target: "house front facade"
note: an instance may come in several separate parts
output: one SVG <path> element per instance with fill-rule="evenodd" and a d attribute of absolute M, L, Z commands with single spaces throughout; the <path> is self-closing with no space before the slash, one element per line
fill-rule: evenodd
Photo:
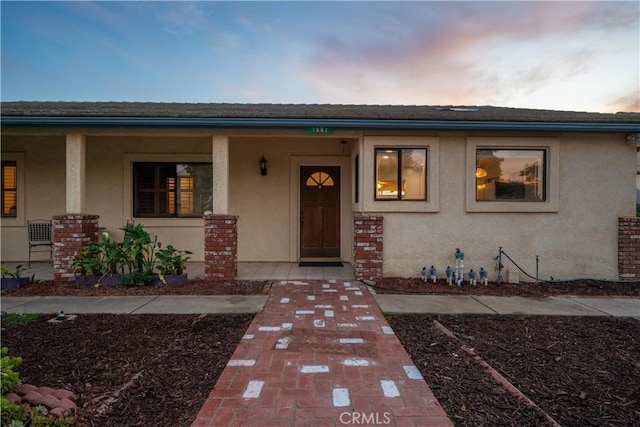
<path fill-rule="evenodd" d="M 19 261 L 28 258 L 27 221 L 35 219 L 94 218 L 98 228 L 119 240 L 128 221 L 140 223 L 164 244 L 193 252 L 192 260 L 220 264 L 248 261 L 293 262 L 308 259 L 336 259 L 353 264 L 359 279 L 386 276 L 416 277 L 423 266 L 436 266 L 440 278 L 453 263 L 456 247 L 463 251 L 466 270 L 488 269 L 490 280 L 496 280 L 495 259 L 501 246 L 523 270 L 547 279 L 594 278 L 619 279 L 620 218 L 636 217 L 636 149 L 640 115 L 633 113 L 605 114 L 481 107 L 116 103 L 6 102 L 2 104 L 2 261 Z M 70 257 L 58 257 L 59 279 Z M 85 242 L 98 238 L 94 230 L 83 238 Z M 226 227 L 232 230 L 227 238 L 216 233 Z M 233 276 L 233 268 L 221 275 Z M 61 253 L 62 242 L 54 249 Z"/>

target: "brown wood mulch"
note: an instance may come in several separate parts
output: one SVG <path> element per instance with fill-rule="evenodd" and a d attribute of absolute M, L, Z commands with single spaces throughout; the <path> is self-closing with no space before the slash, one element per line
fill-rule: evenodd
<path fill-rule="evenodd" d="M 189 426 L 195 417 L 252 320 L 252 315 L 101 315 L 80 315 L 75 320 L 56 324 L 48 323 L 44 316 L 27 325 L 2 329 L 2 346 L 9 346 L 10 354 L 22 356 L 23 362 L 18 368 L 21 380 L 25 382 L 70 390 L 78 396 L 79 415 L 77 426 Z"/>
<path fill-rule="evenodd" d="M 417 278 L 404 278 L 390 277 L 377 280 L 374 287 L 377 293 L 432 294 L 455 294 L 532 297 L 559 296 L 573 295 L 578 296 L 611 296 L 636 297 L 640 296 L 640 282 L 622 282 L 595 280 L 578 280 L 562 282 L 541 282 L 537 284 L 530 282 L 517 284 L 489 282 L 487 287 L 481 284 L 472 286 L 467 283 L 460 287 L 455 285 L 449 286 L 444 280 L 438 280 L 437 283 L 425 282 Z"/>
<path fill-rule="evenodd" d="M 271 281 L 255 281 L 245 280 L 215 281 L 191 280 L 184 285 L 138 286 L 129 287 L 102 285 L 95 286 L 79 285 L 68 282 L 57 282 L 49 281 L 29 284 L 5 293 L 8 296 L 89 296 L 166 295 L 245 295 L 269 294 Z"/>
<path fill-rule="evenodd" d="M 389 319 L 391 325 L 451 419 L 459 426 L 530 425 L 554 425 L 552 420 L 563 426 L 636 426 L 640 417 L 640 321 L 629 318 L 571 317 L 459 316 L 398 315 Z M 533 408 L 503 388 L 464 348 L 469 348 L 504 377 L 539 408 Z M 433 322 L 437 321 L 454 334 L 456 338 L 447 337 Z"/>

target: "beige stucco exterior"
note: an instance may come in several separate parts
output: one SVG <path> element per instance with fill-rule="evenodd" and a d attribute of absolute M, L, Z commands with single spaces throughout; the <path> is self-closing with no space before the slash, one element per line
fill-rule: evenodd
<path fill-rule="evenodd" d="M 384 216 L 384 276 L 417 276 L 422 265 L 435 265 L 441 272 L 452 263 L 455 247 L 465 251 L 465 269 L 485 267 L 493 274 L 499 245 L 528 272 L 535 273 L 535 256 L 540 255 L 540 276 L 560 279 L 581 277 L 617 279 L 617 217 L 635 215 L 636 146 L 618 134 L 550 134 L 455 132 L 408 132 L 337 131 L 330 135 L 307 135 L 301 130 L 264 131 L 214 130 L 57 129 L 53 131 L 23 128 L 2 132 L 2 159 L 17 160 L 19 192 L 18 219 L 2 219 L 2 261 L 18 261 L 27 259 L 26 220 L 46 218 L 74 210 L 100 215 L 100 225 L 116 239 L 123 238 L 120 229 L 132 215 L 132 161 L 213 162 L 214 213 L 238 215 L 238 261 L 297 261 L 299 254 L 299 169 L 301 165 L 335 165 L 341 167 L 341 258 L 351 262 L 353 247 L 353 213 L 378 214 Z M 476 202 L 474 190 L 475 150 L 477 146 L 542 147 L 549 153 L 546 171 L 548 197 L 545 202 Z M 428 148 L 427 202 L 374 201 L 374 147 L 414 147 Z M 192 260 L 204 260 L 203 220 L 199 218 L 169 219 L 135 219 L 163 243 L 194 252 Z M 268 175 L 261 176 L 257 164 L 262 155 L 268 160 Z M 356 189 L 355 158 L 360 164 Z"/>

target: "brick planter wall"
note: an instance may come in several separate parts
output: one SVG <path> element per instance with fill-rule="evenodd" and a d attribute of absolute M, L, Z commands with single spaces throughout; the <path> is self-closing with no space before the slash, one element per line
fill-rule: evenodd
<path fill-rule="evenodd" d="M 235 278 L 237 271 L 237 224 L 238 216 L 234 215 L 212 215 L 204 216 L 205 226 L 205 278 L 209 280 L 222 280 Z"/>
<path fill-rule="evenodd" d="M 619 218 L 618 225 L 618 272 L 620 280 L 627 281 L 640 281 L 640 218 L 636 217 L 628 217 L 626 218 Z"/>
<path fill-rule="evenodd" d="M 382 277 L 383 271 L 383 216 L 378 216 L 356 215 L 354 218 L 354 257 L 353 261 L 356 278 L 360 280 L 365 279 L 369 280 Z"/>
<path fill-rule="evenodd" d="M 59 281 L 72 281 L 75 277 L 75 273 L 72 264 L 74 257 L 85 247 L 97 243 L 99 234 L 98 223 L 99 215 L 73 214 L 66 214 L 53 216 L 52 224 L 53 232 L 52 238 L 54 243 L 53 254 L 54 280 Z"/>

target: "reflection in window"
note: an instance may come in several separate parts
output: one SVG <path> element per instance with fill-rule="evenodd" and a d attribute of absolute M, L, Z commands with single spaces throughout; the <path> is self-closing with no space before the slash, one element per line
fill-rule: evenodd
<path fill-rule="evenodd" d="M 1 184 L 2 199 L 1 214 L 2 217 L 15 218 L 17 217 L 17 166 L 15 161 L 2 161 Z"/>
<path fill-rule="evenodd" d="M 546 197 L 545 192 L 545 164 L 546 150 L 542 149 L 477 149 L 476 154 L 476 201 L 544 201 Z"/>
<path fill-rule="evenodd" d="M 427 148 L 414 148 L 412 149 L 376 149 L 375 200 L 427 200 L 426 164 Z"/>
<path fill-rule="evenodd" d="M 134 217 L 200 217 L 206 210 L 212 210 L 212 165 L 208 163 L 139 163 L 134 163 Z"/>

